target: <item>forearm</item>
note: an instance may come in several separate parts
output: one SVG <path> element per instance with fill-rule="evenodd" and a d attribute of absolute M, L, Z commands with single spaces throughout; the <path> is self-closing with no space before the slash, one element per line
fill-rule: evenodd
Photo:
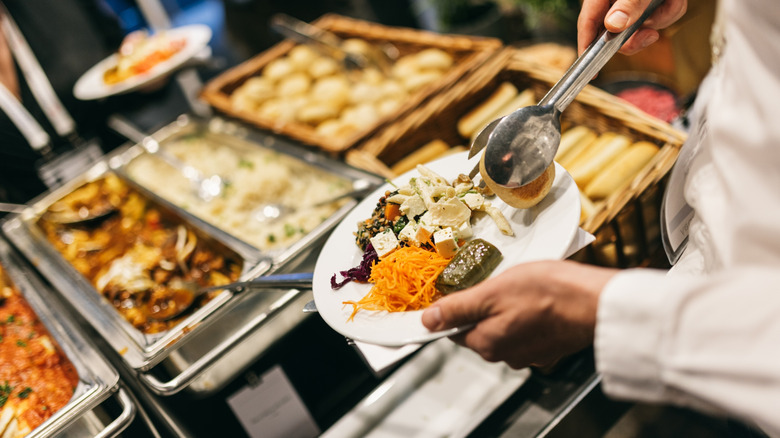
<path fill-rule="evenodd" d="M 732 270 L 710 278 L 674 277 L 650 270 L 634 270 L 621 273 L 610 281 L 601 296 L 594 344 L 598 371 L 602 374 L 605 393 L 615 397 L 652 402 L 666 402 L 713 411 L 729 411 L 768 430 L 780 431 L 780 421 L 775 412 L 780 403 L 780 338 L 780 297 L 776 290 L 780 280 L 780 272 L 770 268 L 744 268 Z"/>

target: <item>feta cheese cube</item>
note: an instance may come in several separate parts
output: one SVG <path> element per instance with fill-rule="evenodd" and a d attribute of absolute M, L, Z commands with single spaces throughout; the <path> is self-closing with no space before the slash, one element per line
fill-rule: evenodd
<path fill-rule="evenodd" d="M 414 220 L 410 220 L 406 226 L 399 232 L 398 238 L 403 241 L 407 241 L 417 246 L 419 243 L 416 236 L 418 231 L 418 225 Z"/>
<path fill-rule="evenodd" d="M 401 213 L 411 219 L 419 215 L 423 214 L 426 210 L 426 206 L 424 201 L 420 196 L 415 194 L 415 195 L 409 197 L 401 204 L 400 209 Z"/>
<path fill-rule="evenodd" d="M 436 248 L 438 253 L 445 258 L 452 258 L 458 250 L 458 247 L 452 229 L 448 227 L 437 231 L 433 235 Z"/>
<path fill-rule="evenodd" d="M 369 239 L 377 254 L 380 259 L 390 254 L 399 247 L 399 242 L 392 230 L 389 229 Z"/>
<path fill-rule="evenodd" d="M 464 240 L 469 238 L 473 236 L 472 228 L 469 220 L 465 221 L 453 231 L 457 240 Z"/>

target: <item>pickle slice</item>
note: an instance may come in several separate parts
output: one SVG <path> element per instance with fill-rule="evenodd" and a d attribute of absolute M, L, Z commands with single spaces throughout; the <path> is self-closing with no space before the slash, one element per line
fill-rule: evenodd
<path fill-rule="evenodd" d="M 445 295 L 454 292 L 473 286 L 488 277 L 501 261 L 503 257 L 502 253 L 492 244 L 482 239 L 477 238 L 468 242 L 458 251 L 438 277 L 435 284 L 438 291 Z"/>

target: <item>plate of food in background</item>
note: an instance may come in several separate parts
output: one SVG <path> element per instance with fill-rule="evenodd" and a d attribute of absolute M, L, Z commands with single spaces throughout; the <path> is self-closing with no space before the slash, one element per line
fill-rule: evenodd
<path fill-rule="evenodd" d="M 143 30 L 131 33 L 126 36 L 117 52 L 108 57 L 91 68 L 81 76 L 74 86 L 74 96 L 81 100 L 94 100 L 118 94 L 127 93 L 153 84 L 176 70 L 206 47 L 212 36 L 212 30 L 206 25 L 195 24 L 162 31 L 151 34 Z"/>
<path fill-rule="evenodd" d="M 433 333 L 423 326 L 421 316 L 424 309 L 441 296 L 459 291 L 500 273 L 518 263 L 538 260 L 563 258 L 577 232 L 580 215 L 580 196 L 576 185 L 568 173 L 556 162 L 545 175 L 548 179 L 544 187 L 520 203 L 496 195 L 465 175 L 480 158 L 467 159 L 467 151 L 448 156 L 410 171 L 380 187 L 354 208 L 335 229 L 326 242 L 316 264 L 313 279 L 313 294 L 318 311 L 328 325 L 345 337 L 358 341 L 392 347 L 425 342 L 455 333 L 455 329 Z"/>

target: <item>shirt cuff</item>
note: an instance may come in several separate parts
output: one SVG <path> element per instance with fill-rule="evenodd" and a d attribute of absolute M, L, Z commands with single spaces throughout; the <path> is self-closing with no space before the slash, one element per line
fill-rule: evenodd
<path fill-rule="evenodd" d="M 662 344 L 665 330 L 664 322 L 668 317 L 666 310 L 668 305 L 666 289 L 663 284 L 667 278 L 664 271 L 658 271 L 647 269 L 632 269 L 621 272 L 611 279 L 602 292 L 600 297 L 594 343 L 596 366 L 602 377 L 602 386 L 605 392 L 613 397 L 652 402 L 663 401 L 665 391 L 662 377 Z"/>

